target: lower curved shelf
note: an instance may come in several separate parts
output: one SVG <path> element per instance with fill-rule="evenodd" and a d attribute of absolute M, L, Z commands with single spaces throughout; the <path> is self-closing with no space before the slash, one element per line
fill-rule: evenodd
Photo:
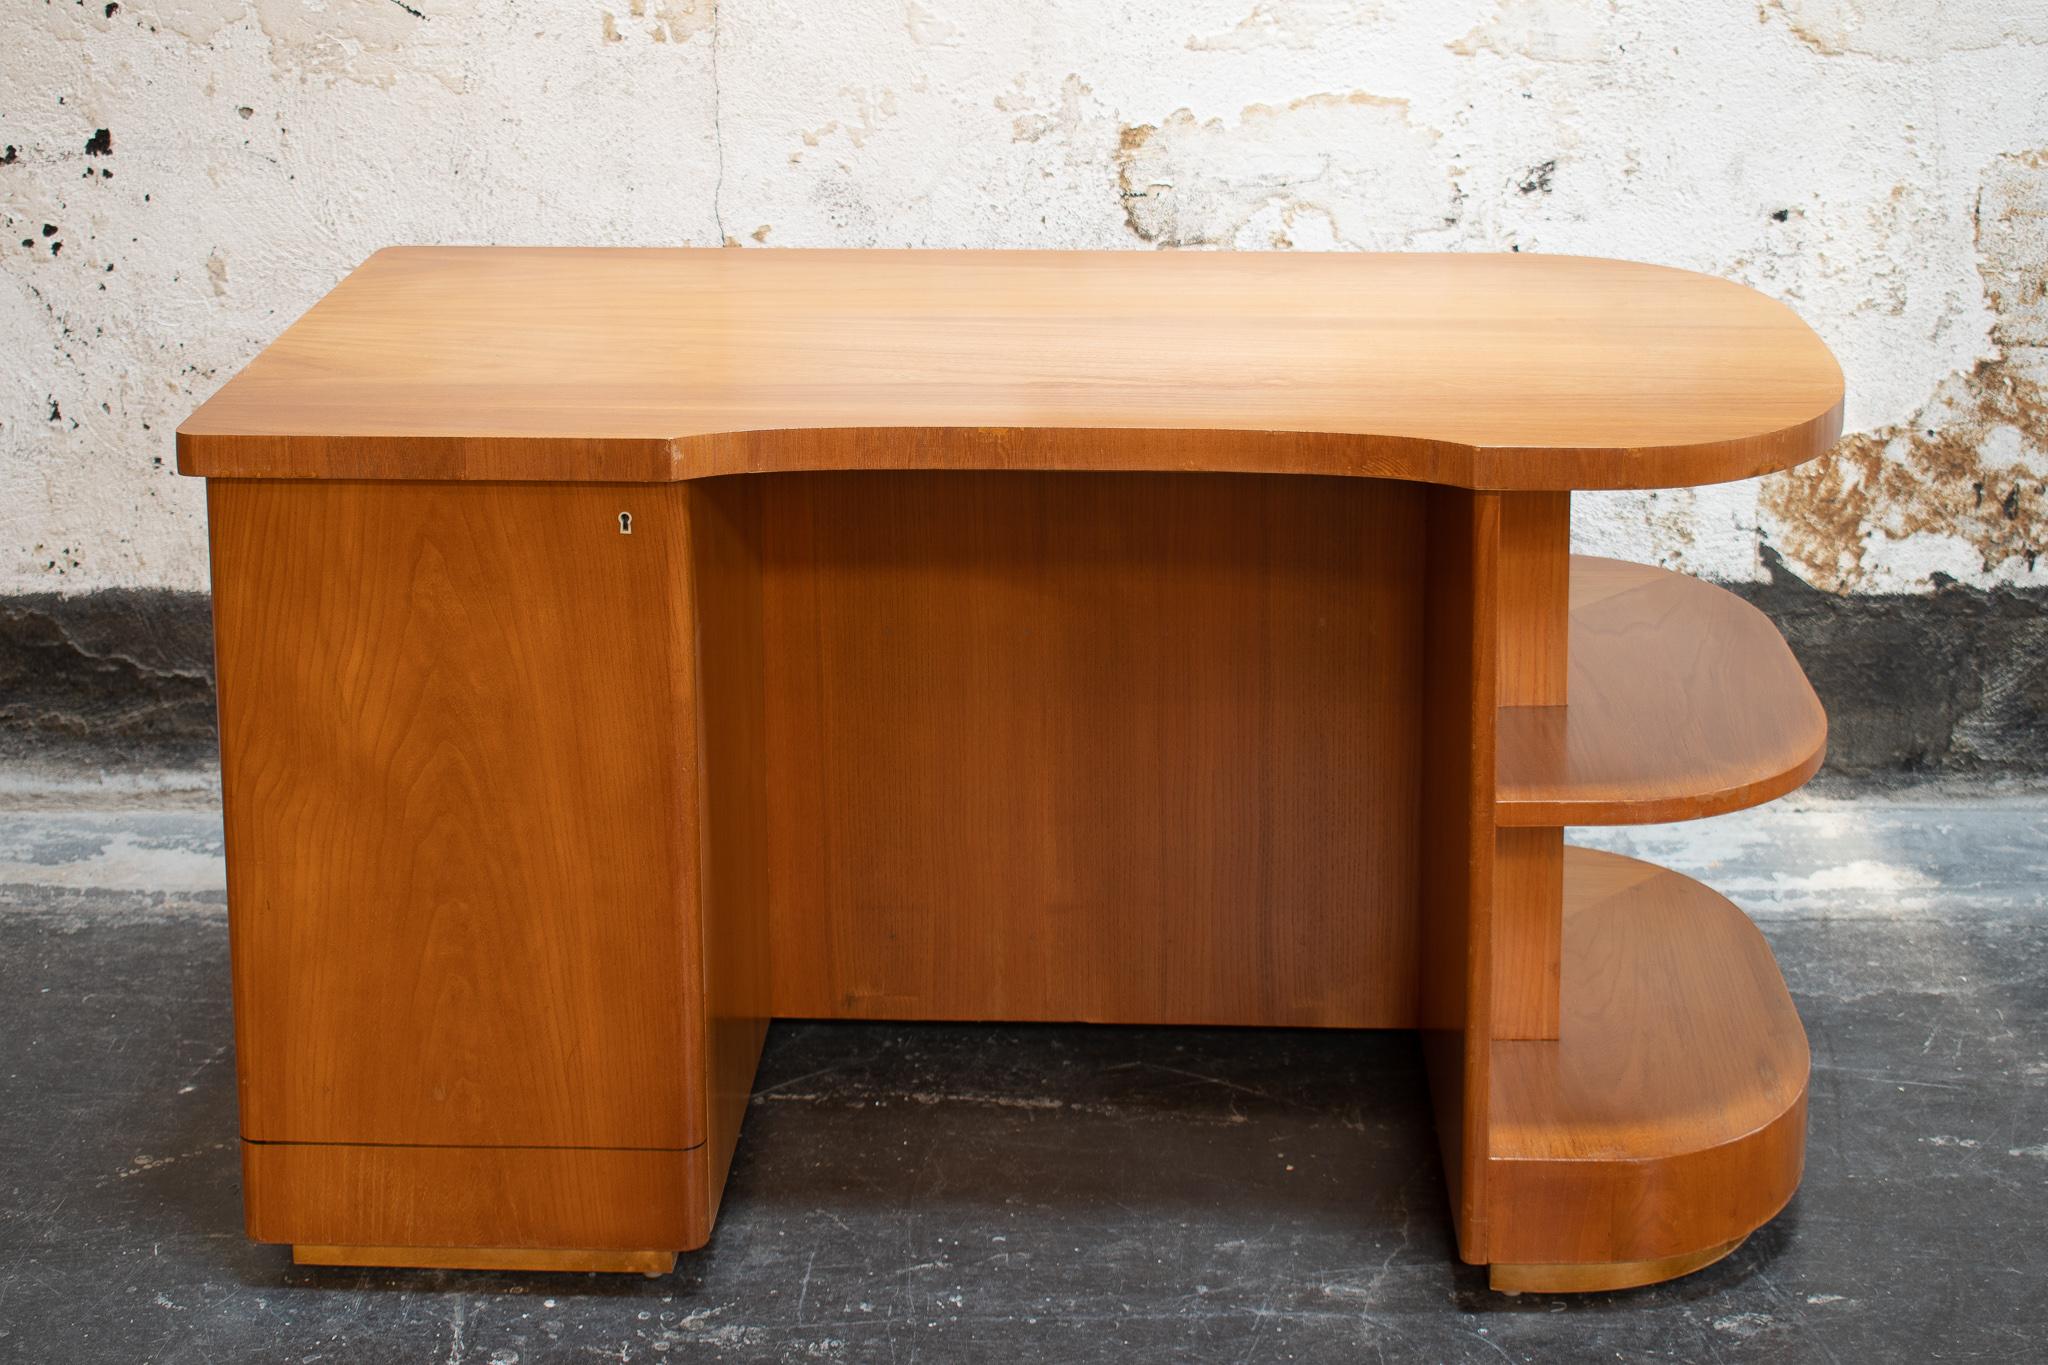
<path fill-rule="evenodd" d="M 1500 1288 L 1618 1288 L 1687 1273 L 1726 1253 L 1786 1205 L 1802 1172 L 1810 1053 L 1803 1029 L 1768 946 L 1751 921 L 1727 899 L 1680 874 L 1619 855 L 1568 847 L 1565 860 L 1560 1035 L 1555 1041 L 1495 1041 L 1491 1046 L 1487 1248 Z"/>

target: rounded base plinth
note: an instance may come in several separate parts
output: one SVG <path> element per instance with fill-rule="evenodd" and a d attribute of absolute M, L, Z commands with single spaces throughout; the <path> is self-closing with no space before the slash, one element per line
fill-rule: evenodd
<path fill-rule="evenodd" d="M 1677 873 L 1613 853 L 1565 849 L 1559 1036 L 1553 1040 L 1500 1040 L 1491 1044 L 1487 1228 L 1476 1259 L 1492 1263 L 1497 1286 L 1605 1290 L 1670 1278 L 1712 1262 L 1778 1213 L 1793 1195 L 1803 1168 L 1809 1052 L 1803 1028 L 1764 938 L 1749 919 L 1725 898 Z"/>
<path fill-rule="evenodd" d="M 1582 1293 L 1631 1289 L 1675 1279 L 1712 1265 L 1728 1256 L 1746 1240 L 1746 1235 L 1701 1250 L 1649 1260 L 1617 1262 L 1573 1263 L 1494 1264 L 1489 1267 L 1489 1285 L 1494 1291 L 1505 1293 Z"/>

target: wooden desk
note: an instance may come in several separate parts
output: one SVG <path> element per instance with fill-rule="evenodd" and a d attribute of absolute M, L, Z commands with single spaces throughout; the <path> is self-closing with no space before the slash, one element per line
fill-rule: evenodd
<path fill-rule="evenodd" d="M 396 249 L 373 256 L 180 428 L 179 469 L 208 478 L 247 1225 L 312 1262 L 659 1270 L 708 1239 L 769 1017 L 1071 1021 L 1421 1029 L 1461 1254 L 1507 1288 L 1600 1288 L 1671 1277 L 1721 1256 L 1787 1201 L 1802 1170 L 1808 1047 L 1768 948 L 1728 901 L 1671 871 L 1564 845 L 1562 827 L 1704 816 L 1774 798 L 1815 771 L 1826 722 L 1797 665 L 1767 621 L 1722 590 L 1656 569 L 1568 556 L 1569 489 L 1705 483 L 1789 467 L 1838 436 L 1842 376 L 1822 343 L 1786 309 L 1736 284 L 1641 264 L 1521 256 Z"/>

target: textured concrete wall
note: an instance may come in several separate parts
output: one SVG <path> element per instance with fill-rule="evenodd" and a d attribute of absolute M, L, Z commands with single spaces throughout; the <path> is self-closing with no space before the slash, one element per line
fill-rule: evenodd
<path fill-rule="evenodd" d="M 1582 499 L 1578 535 L 1586 546 L 1736 580 L 1761 579 L 1766 551 L 1825 592 L 1925 595 L 1941 584 L 2039 586 L 2048 457 L 2048 0 L 1767 0 L 1762 6 L 1638 0 L 1200 0 L 1109 5 L 1063 0 L 12 0 L 0 22 L 0 594 L 71 594 L 104 587 L 198 589 L 206 582 L 200 490 L 169 473 L 175 422 L 364 255 L 387 242 L 647 243 L 765 245 L 1512 249 L 1621 255 L 1742 279 L 1796 306 L 1833 344 L 1851 378 L 1850 439 L 1826 465 L 1756 485 Z"/>

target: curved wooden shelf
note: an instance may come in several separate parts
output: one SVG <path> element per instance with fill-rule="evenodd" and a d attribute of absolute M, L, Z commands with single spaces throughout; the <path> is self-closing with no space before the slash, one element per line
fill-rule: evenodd
<path fill-rule="evenodd" d="M 1691 272 L 1630 262 L 1527 254 L 1224 253 L 396 248 L 374 254 L 179 428 L 179 470 L 204 477 L 662 482 L 728 474 L 847 469 L 1187 470 L 1367 476 L 1490 489 L 1636 488 L 1711 483 L 1778 470 L 1823 453 L 1840 433 L 1843 376 L 1823 342 L 1787 308 L 1744 286 Z"/>
<path fill-rule="evenodd" d="M 1758 805 L 1799 787 L 1817 770 L 1825 753 L 1826 715 L 1791 651 L 1767 617 L 1726 590 L 1664 569 L 1575 555 L 1571 560 L 1568 706 L 1501 708 L 1498 725 L 1497 822 L 1504 826 L 1614 825 L 1692 819 Z"/>
<path fill-rule="evenodd" d="M 1644 1262 L 1692 1269 L 1768 1221 L 1790 1199 L 1802 1170 L 1809 1057 L 1805 1035 L 1769 949 L 1752 923 L 1724 897 L 1676 873 L 1612 853 L 1566 849 L 1560 1035 L 1556 1041 L 1497 1041 L 1491 1044 L 1488 1260 L 1511 1267 L 1519 1288 L 1541 1288 L 1526 1273 L 1548 1267 L 1567 1289 L 1597 1283 L 1596 1266 L 1614 1262 L 1635 1273 Z"/>

